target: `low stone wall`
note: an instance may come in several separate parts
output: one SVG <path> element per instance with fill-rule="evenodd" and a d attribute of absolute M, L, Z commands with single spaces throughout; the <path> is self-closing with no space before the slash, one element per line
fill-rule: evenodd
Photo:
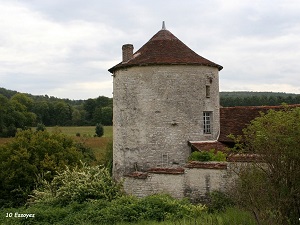
<path fill-rule="evenodd" d="M 237 162 L 192 162 L 181 168 L 153 168 L 145 172 L 135 172 L 125 177 L 124 182 L 124 189 L 126 193 L 141 197 L 157 193 L 167 193 L 176 198 L 181 198 L 186 197 L 195 202 L 204 201 L 206 200 L 209 193 L 214 190 L 225 191 L 231 184 L 235 177 L 234 171 L 239 166 Z"/>

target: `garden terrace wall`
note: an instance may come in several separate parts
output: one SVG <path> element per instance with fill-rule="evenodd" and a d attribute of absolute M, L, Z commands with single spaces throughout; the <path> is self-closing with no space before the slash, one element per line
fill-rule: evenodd
<path fill-rule="evenodd" d="M 208 194 L 212 191 L 216 190 L 221 191 L 225 191 L 231 184 L 236 176 L 234 172 L 236 168 L 238 168 L 240 164 L 239 162 L 190 162 L 183 167 L 175 168 L 152 168 L 145 172 L 139 172 L 137 171 L 127 175 L 124 179 L 124 188 L 125 192 L 139 197 L 143 197 L 157 193 L 167 193 L 176 198 L 181 198 L 186 197 L 195 202 L 199 202 L 207 200 Z"/>

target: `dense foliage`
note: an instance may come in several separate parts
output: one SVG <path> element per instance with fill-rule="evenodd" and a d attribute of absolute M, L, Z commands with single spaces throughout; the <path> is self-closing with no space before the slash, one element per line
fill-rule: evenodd
<path fill-rule="evenodd" d="M 281 111 L 275 111 L 271 110 L 266 114 L 253 120 L 249 126 L 244 130 L 243 143 L 239 145 L 239 149 L 241 145 L 245 152 L 255 153 L 261 156 L 262 162 L 258 161 L 257 163 L 249 164 L 239 171 L 239 178 L 234 194 L 240 204 L 253 212 L 256 217 L 258 222 L 264 222 L 268 224 L 299 224 L 300 212 L 300 140 L 300 108 L 292 108 L 286 107 L 286 109 Z"/>
<path fill-rule="evenodd" d="M 23 129 L 27 126 L 32 126 L 36 120 L 36 115 L 30 111 L 31 107 L 32 107 L 33 103 L 32 99 L 22 94 L 17 93 L 9 99 L 4 96 L 0 94 L 0 137 L 8 137 L 15 136 L 18 127 Z"/>
<path fill-rule="evenodd" d="M 37 188 L 33 192 L 33 194 L 31 198 L 31 202 L 39 202 L 51 204 L 55 204 L 66 205 L 72 202 L 76 202 L 81 203 L 90 200 L 104 200 L 111 201 L 123 195 L 122 194 L 121 184 L 116 183 L 112 178 L 107 168 L 100 166 L 89 166 L 83 163 L 81 167 L 76 167 L 71 169 L 67 166 L 62 172 L 58 172 L 50 182 L 48 180 L 41 178 L 37 183 Z"/>
<path fill-rule="evenodd" d="M 103 163 L 105 167 L 109 170 L 109 171 L 112 176 L 113 162 L 113 142 L 111 141 L 107 143 L 105 154 L 103 159 Z"/>
<path fill-rule="evenodd" d="M 14 136 L 18 128 L 23 129 L 27 127 L 35 126 L 38 124 L 43 124 L 47 126 L 68 126 L 72 125 L 77 126 L 89 125 L 93 126 L 99 123 L 106 125 L 112 125 L 112 99 L 104 96 L 100 96 L 94 99 L 80 100 L 59 99 L 54 97 L 44 96 L 35 96 L 27 94 L 24 94 L 0 88 L 0 137 L 7 137 Z"/>
<path fill-rule="evenodd" d="M 281 105 L 282 103 L 291 104 L 300 104 L 300 95 L 298 94 L 275 93 L 272 92 L 220 92 L 220 105 L 224 107 L 239 106 L 268 106 Z"/>
<path fill-rule="evenodd" d="M 102 137 L 104 133 L 104 128 L 102 124 L 101 123 L 97 123 L 96 125 L 95 132 L 97 137 Z"/>
<path fill-rule="evenodd" d="M 226 154 L 220 151 L 217 151 L 217 152 L 213 149 L 209 150 L 211 151 L 195 151 L 191 153 L 188 160 L 191 161 L 199 161 L 203 162 L 208 161 L 226 161 Z"/>
<path fill-rule="evenodd" d="M 140 199 L 133 196 L 121 196 L 111 201 L 101 199 L 99 200 L 87 201 L 80 203 L 73 201 L 66 205 L 65 206 L 40 203 L 35 204 L 26 208 L 10 209 L 4 210 L 7 212 L 15 212 L 35 214 L 35 218 L 29 218 L 25 219 L 19 218 L 5 218 L 1 215 L 0 222 L 5 220 L 5 224 L 21 224 L 27 221 L 31 224 L 95 224 L 112 225 L 121 222 L 130 222 L 130 223 L 146 221 L 176 221 L 182 218 L 196 218 L 206 213 L 206 207 L 202 205 L 193 205 L 185 200 L 178 200 L 164 194 L 157 194 Z"/>
<path fill-rule="evenodd" d="M 0 147 L 0 206 L 18 205 L 22 205 L 26 200 L 29 193 L 34 189 L 36 179 L 38 174 L 42 175 L 48 181 L 52 180 L 57 171 L 61 171 L 65 169 L 66 166 L 73 167 L 80 164 L 80 160 L 91 160 L 92 156 L 91 151 L 80 144 L 75 143 L 72 138 L 66 136 L 58 132 L 51 133 L 51 134 L 46 131 L 39 131 L 35 132 L 30 130 L 27 130 L 17 133 L 16 138 L 7 144 Z"/>

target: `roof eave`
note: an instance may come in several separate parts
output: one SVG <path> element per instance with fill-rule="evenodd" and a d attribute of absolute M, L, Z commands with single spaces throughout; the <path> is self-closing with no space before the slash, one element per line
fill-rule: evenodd
<path fill-rule="evenodd" d="M 109 72 L 113 74 L 115 70 L 127 68 L 135 66 L 143 66 L 160 65 L 194 65 L 203 66 L 214 67 L 218 69 L 220 72 L 223 68 L 223 67 L 217 64 L 213 65 L 204 63 L 175 63 L 177 62 L 171 63 L 163 63 L 165 62 L 160 63 L 154 62 L 156 63 L 138 63 L 132 64 L 120 63 L 109 69 L 108 70 Z"/>

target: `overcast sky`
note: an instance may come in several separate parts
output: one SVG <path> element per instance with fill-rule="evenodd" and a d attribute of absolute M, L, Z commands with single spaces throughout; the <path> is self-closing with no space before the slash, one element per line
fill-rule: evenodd
<path fill-rule="evenodd" d="M 121 48 L 123 44 L 130 43 L 134 45 L 136 51 L 156 33 L 161 29 L 162 20 L 166 21 L 166 28 L 192 49 L 200 55 L 224 67 L 220 72 L 220 91 L 266 91 L 296 93 L 300 93 L 299 65 L 300 61 L 300 0 L 188 0 L 184 1 L 178 0 L 114 0 L 0 0 L 0 87 L 36 95 L 47 95 L 61 98 L 78 99 L 94 98 L 101 95 L 112 97 L 112 76 L 107 70 L 121 61 Z"/>

